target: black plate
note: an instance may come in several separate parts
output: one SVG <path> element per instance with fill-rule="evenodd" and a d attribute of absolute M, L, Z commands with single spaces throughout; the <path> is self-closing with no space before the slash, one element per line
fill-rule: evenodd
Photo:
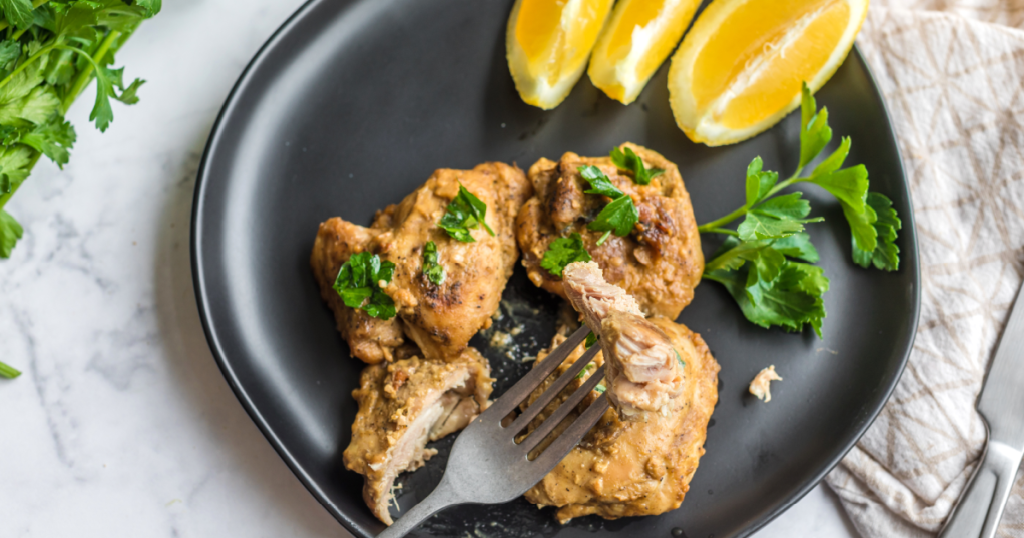
<path fill-rule="evenodd" d="M 208 143 L 196 186 L 192 233 L 194 283 L 204 328 L 215 358 L 244 406 L 283 458 L 321 503 L 356 536 L 372 536 L 382 528 L 360 499 L 361 477 L 344 469 L 342 458 L 356 409 L 350 394 L 361 370 L 334 329 L 333 317 L 320 300 L 307 259 L 319 223 L 333 216 L 368 225 L 376 209 L 398 201 L 440 167 L 467 168 L 488 160 L 516 162 L 524 169 L 541 156 L 557 158 L 565 151 L 600 156 L 625 139 L 653 148 L 678 163 L 693 197 L 698 223 L 722 216 L 742 203 L 744 167 L 758 154 L 769 169 L 791 172 L 798 156 L 798 118 L 794 114 L 766 133 L 741 144 L 715 149 L 691 143 L 675 125 L 668 104 L 665 65 L 635 103 L 627 108 L 602 96 L 584 77 L 564 104 L 549 113 L 526 105 L 517 97 L 505 61 L 505 23 L 513 0 L 314 0 L 303 7 L 269 40 L 244 73 L 223 108 Z M 502 506 L 466 506 L 447 510 L 418 531 L 419 535 L 463 536 L 477 528 L 487 536 L 670 536 L 675 527 L 691 537 L 746 535 L 770 520 L 812 488 L 849 450 L 878 413 L 899 378 L 912 344 L 920 304 L 917 251 L 907 185 L 885 107 L 862 57 L 855 51 L 817 97 L 829 109 L 834 132 L 854 138 L 850 162 L 864 162 L 872 173 L 872 188 L 891 197 L 903 220 L 900 272 L 865 271 L 851 263 L 849 232 L 837 203 L 813 187 L 807 189 L 816 213 L 828 221 L 810 228 L 832 286 L 826 297 L 825 338 L 760 329 L 747 321 L 720 285 L 704 282 L 680 320 L 702 333 L 721 364 L 720 402 L 710 426 L 705 455 L 682 508 L 662 516 L 608 521 L 583 517 L 562 528 L 553 522 L 551 509 L 539 510 L 522 500 Z M 506 293 L 511 316 L 529 319 L 530 328 L 517 338 L 525 354 L 532 354 L 551 337 L 556 301 L 531 286 L 519 269 Z M 442 453 L 425 469 L 403 477 L 400 502 L 405 508 L 429 492 L 441 475 L 450 439 L 439 443 Z M 773 385 L 774 401 L 765 405 L 745 393 L 754 373 L 773 363 L 786 381 Z M 528 367 L 485 348 L 500 379 L 496 395 Z"/>

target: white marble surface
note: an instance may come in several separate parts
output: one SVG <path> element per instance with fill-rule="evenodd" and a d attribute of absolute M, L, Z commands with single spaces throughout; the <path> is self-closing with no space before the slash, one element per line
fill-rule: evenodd
<path fill-rule="evenodd" d="M 0 262 L 0 358 L 25 371 L 21 379 L 0 382 L 0 537 L 344 537 L 348 535 L 290 473 L 244 412 L 214 364 L 201 331 L 192 290 L 188 250 L 189 216 L 198 157 L 219 107 L 239 73 L 264 40 L 302 1 L 294 0 L 175 0 L 165 3 L 164 12 L 141 28 L 118 57 L 128 76 L 148 79 L 136 107 L 115 106 L 115 122 L 104 136 L 87 125 L 91 96 L 84 95 L 69 113 L 80 134 L 70 164 L 62 172 L 45 160 L 7 207 L 26 227 L 26 235 L 10 260 Z M 855 537 L 832 495 L 821 486 L 759 533 L 757 537 Z"/>

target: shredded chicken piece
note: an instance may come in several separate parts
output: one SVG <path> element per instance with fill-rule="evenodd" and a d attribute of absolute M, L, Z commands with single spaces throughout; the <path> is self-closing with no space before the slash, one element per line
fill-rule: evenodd
<path fill-rule="evenodd" d="M 605 374 L 609 400 L 624 416 L 634 416 L 646 411 L 664 413 L 672 412 L 681 403 L 674 400 L 683 392 L 685 363 L 695 352 L 687 339 L 677 349 L 667 334 L 657 326 L 644 318 L 635 300 L 622 289 L 606 282 L 598 265 L 592 262 L 576 262 L 566 266 L 562 273 L 566 296 L 583 317 L 589 327 L 600 336 L 606 364 Z"/>
<path fill-rule="evenodd" d="M 606 281 L 599 265 L 594 262 L 575 262 L 565 266 L 563 270 L 563 286 L 565 295 L 576 310 L 581 313 L 586 324 L 596 334 L 600 334 L 602 320 L 613 310 L 631 313 L 642 317 L 643 315 L 635 299 L 620 287 L 610 284 Z"/>
<path fill-rule="evenodd" d="M 362 373 L 360 387 L 352 392 L 359 406 L 349 446 L 344 450 L 344 463 L 347 468 L 364 476 L 363 496 L 374 515 L 389 526 L 393 522 L 388 510 L 396 477 L 402 472 L 415 470 L 423 466 L 437 451 L 426 447 L 427 441 L 435 441 L 462 429 L 483 410 L 488 407 L 493 381 L 489 376 L 489 363 L 473 347 L 468 347 L 458 356 L 447 362 L 427 360 L 417 356 L 369 366 Z"/>
<path fill-rule="evenodd" d="M 762 369 L 755 377 L 749 385 L 749 392 L 766 403 L 771 401 L 770 384 L 771 381 L 779 381 L 784 380 L 776 372 L 773 364 L 767 368 Z"/>

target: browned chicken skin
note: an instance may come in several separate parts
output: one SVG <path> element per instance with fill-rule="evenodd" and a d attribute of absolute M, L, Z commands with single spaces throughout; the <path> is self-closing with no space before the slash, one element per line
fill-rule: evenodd
<path fill-rule="evenodd" d="M 610 401 L 624 416 L 638 415 L 646 411 L 668 413 L 676 410 L 684 403 L 677 399 L 684 389 L 684 355 L 691 356 L 694 352 L 688 340 L 680 341 L 685 347 L 681 350 L 675 349 L 669 336 L 656 325 L 641 315 L 635 302 L 624 290 L 605 281 L 598 265 L 593 262 L 577 262 L 565 266 L 563 273 L 563 286 L 572 306 L 577 310 L 594 333 L 600 336 L 604 354 L 607 394 Z"/>
<path fill-rule="evenodd" d="M 367 366 L 362 373 L 360 385 L 352 394 L 358 403 L 359 410 L 352 428 L 352 440 L 343 453 L 346 468 L 364 475 L 363 498 L 378 519 L 389 525 L 393 522 L 388 511 L 393 482 L 399 473 L 417 469 L 437 451 L 425 448 L 427 441 L 434 441 L 463 428 L 487 406 L 492 387 L 488 362 L 472 346 L 448 362 L 426 360 L 416 356 L 391 362 Z"/>
<path fill-rule="evenodd" d="M 516 225 L 517 240 L 524 255 L 523 263 L 533 283 L 565 298 L 560 279 L 541 267 L 540 262 L 552 241 L 575 232 L 581 235 L 585 246 L 595 262 L 599 264 L 609 282 L 623 288 L 635 298 L 644 314 L 662 316 L 674 319 L 691 300 L 704 268 L 704 260 L 690 198 L 677 167 L 658 153 L 626 142 L 620 148 L 631 148 L 649 167 L 661 168 L 666 171 L 652 180 L 649 186 L 640 186 L 613 165 L 610 158 L 585 158 L 570 152 L 564 154 L 558 163 L 542 158 L 530 168 L 528 174 L 536 192 L 519 213 Z M 608 200 L 604 197 L 582 192 L 590 186 L 579 175 L 578 166 L 594 165 L 600 168 L 617 188 L 631 197 L 639 213 L 639 221 L 628 237 L 610 236 L 600 247 L 596 243 L 603 233 L 589 230 L 585 227 L 600 211 Z"/>
<path fill-rule="evenodd" d="M 514 221 L 519 210 L 533 192 L 521 169 L 501 163 L 484 163 L 471 170 L 440 169 L 400 203 L 378 212 L 370 229 L 364 228 L 334 218 L 321 225 L 312 256 L 312 263 L 324 297 L 336 314 L 339 329 L 347 340 L 354 355 L 371 364 L 391 359 L 393 350 L 403 342 L 401 331 L 417 344 L 427 358 L 442 360 L 457 357 L 477 331 L 489 325 L 491 316 L 499 306 L 501 295 L 518 255 L 514 234 Z M 345 306 L 331 287 L 339 269 L 350 255 L 362 251 L 371 252 L 396 265 L 392 281 L 383 290 L 395 301 L 398 317 L 386 322 L 372 318 Z M 486 221 L 495 234 L 492 238 L 482 227 L 472 230 L 473 243 L 458 242 L 437 226 L 449 203 L 458 195 L 460 183 L 487 205 Z M 447 276 L 441 285 L 435 285 L 422 275 L 423 247 L 429 241 L 434 241 Z"/>
<path fill-rule="evenodd" d="M 678 508 L 682 502 L 703 454 L 708 422 L 717 401 L 717 375 L 720 368 L 701 337 L 684 326 L 659 316 L 648 321 L 669 337 L 674 347 L 680 351 L 686 363 L 683 390 L 674 400 L 673 411 L 666 414 L 648 413 L 645 420 L 623 420 L 614 409 L 609 409 L 598 423 L 556 468 L 525 494 L 527 500 L 537 505 L 559 507 L 556 516 L 562 524 L 573 518 L 595 514 L 607 519 L 631 516 L 656 515 Z M 545 418 L 587 379 L 586 374 L 582 379 L 573 381 L 541 414 L 538 420 Z M 581 344 L 556 371 L 562 375 L 581 354 L 584 349 Z M 555 380 L 553 375 L 531 395 L 530 402 L 538 396 Z M 598 397 L 596 390 L 586 397 L 578 410 L 582 410 Z M 596 364 L 606 364 L 600 352 L 595 359 Z M 556 336 L 552 349 L 565 339 L 561 336 Z M 538 358 L 538 364 L 548 353 L 542 352 Z"/>
<path fill-rule="evenodd" d="M 353 255 L 365 251 L 380 232 L 352 224 L 337 218 L 333 218 L 320 225 L 311 258 L 311 265 L 321 290 L 321 296 L 334 312 L 338 329 L 349 345 L 351 354 L 370 364 L 392 359 L 393 350 L 402 344 L 404 340 L 401 321 L 397 318 L 383 320 L 371 317 L 365 311 L 347 307 L 332 286 L 342 265 Z"/>

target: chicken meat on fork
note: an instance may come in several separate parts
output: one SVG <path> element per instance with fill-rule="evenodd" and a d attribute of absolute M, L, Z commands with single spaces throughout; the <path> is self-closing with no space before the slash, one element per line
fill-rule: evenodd
<path fill-rule="evenodd" d="M 682 339 L 677 347 L 667 333 L 659 326 L 644 318 L 633 298 L 620 288 L 606 282 L 598 265 L 593 262 L 576 262 L 566 266 L 563 272 L 563 283 L 566 295 L 575 309 L 580 312 L 589 328 L 600 337 L 606 368 L 605 373 L 608 398 L 625 417 L 645 412 L 670 413 L 684 403 L 677 400 L 685 385 L 685 357 L 691 357 L 695 352 L 689 340 Z"/>

